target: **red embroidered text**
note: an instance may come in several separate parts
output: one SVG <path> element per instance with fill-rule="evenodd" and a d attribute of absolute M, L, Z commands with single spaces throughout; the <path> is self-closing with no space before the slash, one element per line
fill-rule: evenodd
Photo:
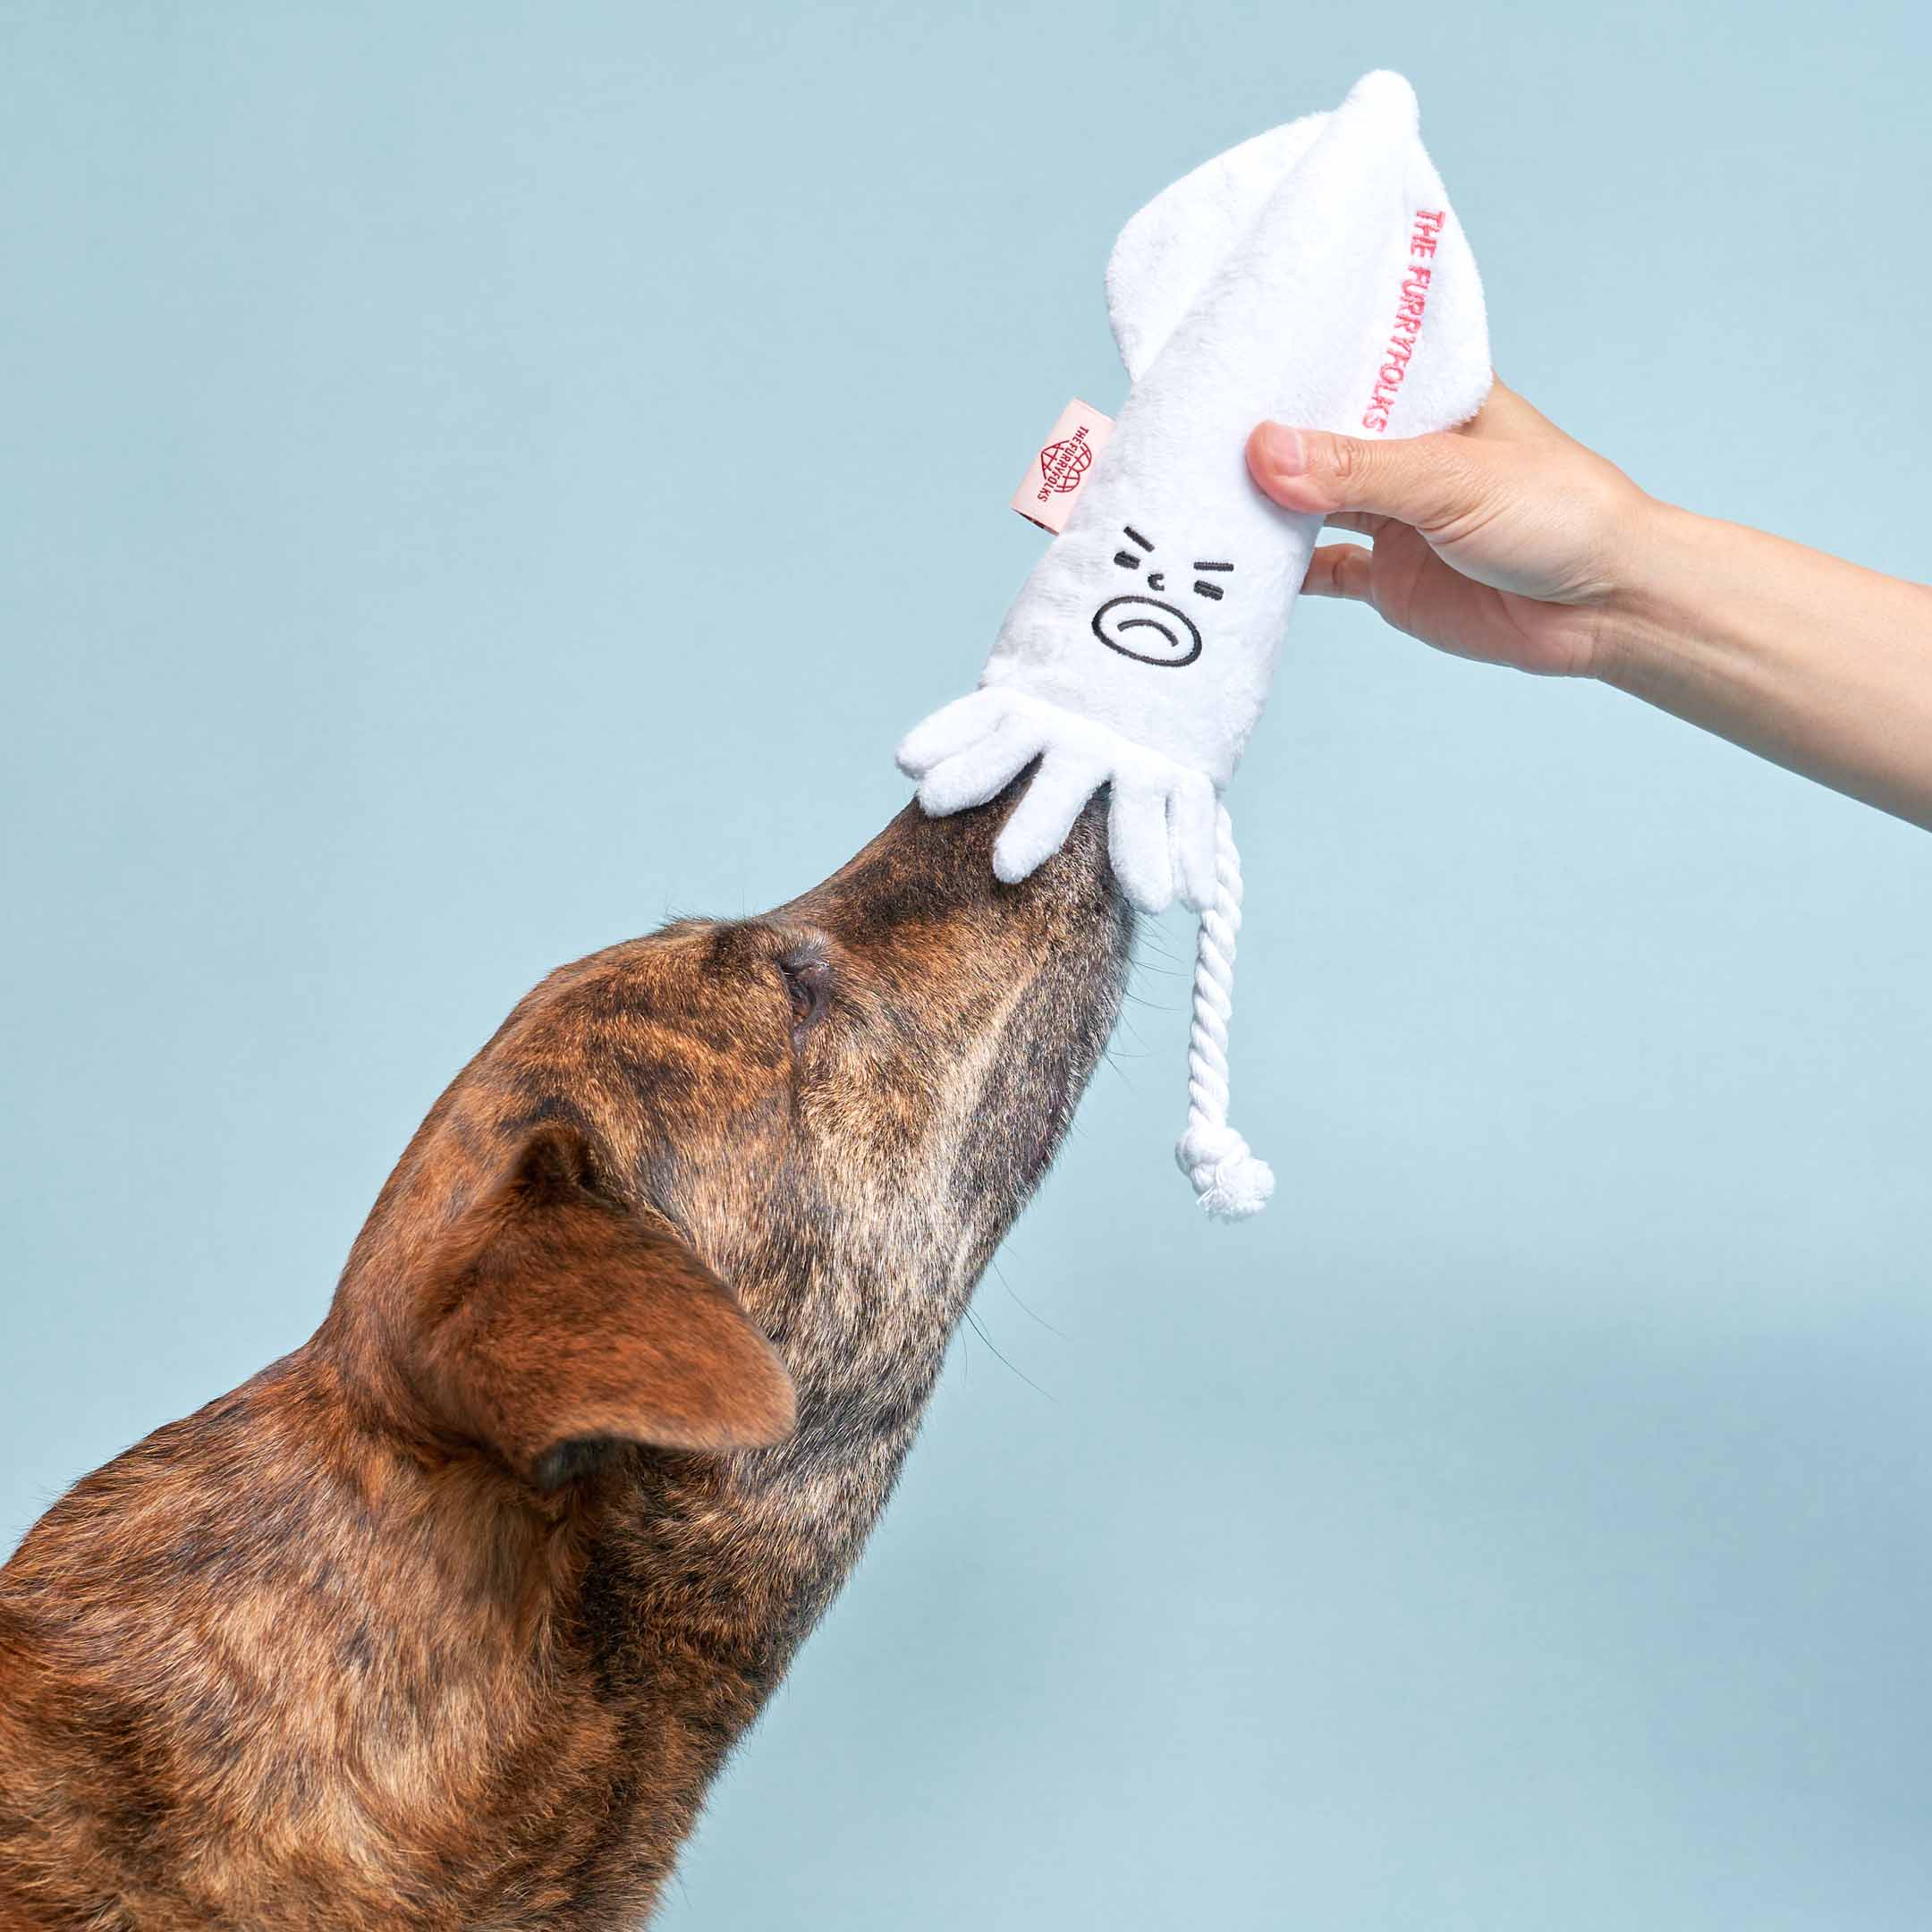
<path fill-rule="evenodd" d="M 1368 407 L 1361 419 L 1363 428 L 1378 435 L 1385 432 L 1421 332 L 1438 242 L 1446 219 L 1446 210 L 1419 210 L 1415 216 L 1409 243 L 1409 257 L 1395 319 Z"/>

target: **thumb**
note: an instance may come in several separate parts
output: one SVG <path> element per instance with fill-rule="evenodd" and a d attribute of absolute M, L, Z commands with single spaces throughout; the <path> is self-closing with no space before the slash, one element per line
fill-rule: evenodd
<path fill-rule="evenodd" d="M 1448 434 L 1375 442 L 1265 421 L 1254 430 L 1247 445 L 1247 463 L 1256 483 L 1273 501 L 1292 511 L 1325 515 L 1349 511 L 1391 517 L 1430 534 L 1482 507 L 1490 480 L 1484 453 L 1467 438 Z"/>

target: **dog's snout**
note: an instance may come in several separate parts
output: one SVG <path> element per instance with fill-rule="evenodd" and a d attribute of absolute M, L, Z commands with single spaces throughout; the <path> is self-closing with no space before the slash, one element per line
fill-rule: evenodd
<path fill-rule="evenodd" d="M 916 802 L 909 803 L 869 845 L 831 877 L 769 915 L 775 920 L 818 923 L 845 945 L 859 945 L 911 929 L 928 942 L 938 927 L 953 926 L 962 944 L 970 936 L 983 943 L 998 934 L 1053 933 L 1075 943 L 1083 930 L 1111 946 L 1115 923 L 1129 916 L 1114 886 L 1106 851 L 1104 796 L 1089 802 L 1059 851 L 1027 879 L 1012 886 L 999 881 L 993 869 L 993 847 L 1009 814 L 1032 780 L 1037 767 L 1030 767 L 987 806 L 942 818 L 928 817 Z"/>

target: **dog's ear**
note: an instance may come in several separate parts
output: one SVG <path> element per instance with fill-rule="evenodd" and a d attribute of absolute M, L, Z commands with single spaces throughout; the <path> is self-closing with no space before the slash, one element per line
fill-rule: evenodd
<path fill-rule="evenodd" d="M 725 1287 L 663 1219 L 636 1213 L 598 1188 L 586 1137 L 576 1128 L 549 1122 L 532 1131 L 495 1184 L 457 1217 L 418 1282 L 417 1383 L 443 1427 L 494 1448 L 521 1477 L 547 1490 L 593 1465 L 604 1449 L 624 1442 L 709 1452 L 769 1445 L 794 1428 L 794 1390 L 784 1368 Z"/>

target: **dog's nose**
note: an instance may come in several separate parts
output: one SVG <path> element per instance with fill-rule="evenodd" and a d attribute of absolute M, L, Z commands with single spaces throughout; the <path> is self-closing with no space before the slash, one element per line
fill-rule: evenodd
<path fill-rule="evenodd" d="M 1148 589 L 1157 592 L 1165 588 L 1164 573 L 1157 572 L 1149 574 L 1147 580 Z"/>

